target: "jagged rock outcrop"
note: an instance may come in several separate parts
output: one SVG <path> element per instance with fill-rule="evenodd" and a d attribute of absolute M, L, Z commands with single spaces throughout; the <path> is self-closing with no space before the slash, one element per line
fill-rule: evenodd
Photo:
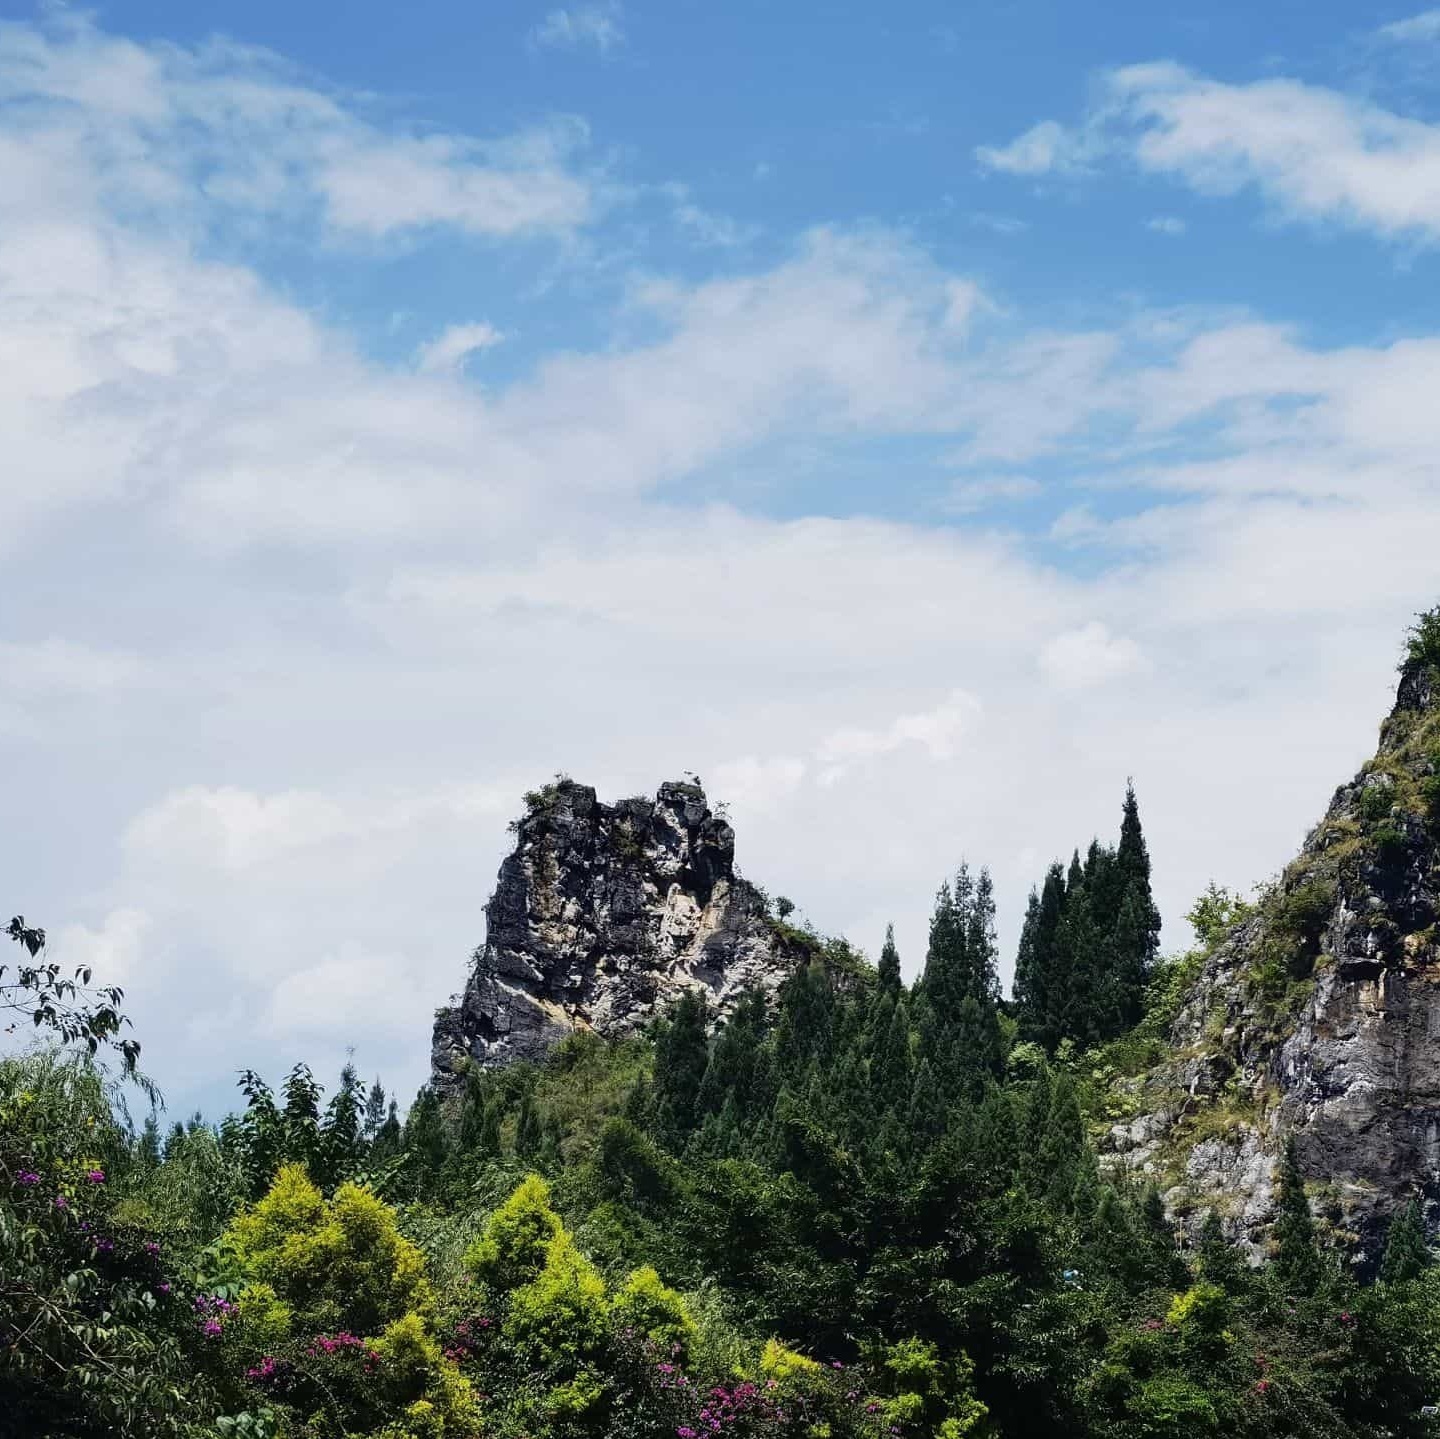
<path fill-rule="evenodd" d="M 698 783 L 663 783 L 654 800 L 639 797 L 602 805 L 591 787 L 562 779 L 527 798 L 527 814 L 516 823 L 517 846 L 503 863 L 487 912 L 487 936 L 462 995 L 437 1013 L 432 1052 L 433 1077 L 443 1089 L 469 1061 L 486 1067 L 515 1060 L 537 1059 L 574 1030 L 591 1030 L 609 1038 L 643 1026 L 691 987 L 705 990 L 713 1014 L 724 1015 L 749 988 L 774 992 L 806 952 L 771 924 L 762 892 L 734 872 L 734 832 L 725 819 L 712 812 Z"/>
<path fill-rule="evenodd" d="M 1401 676 L 1394 709 L 1383 725 L 1377 755 L 1335 797 L 1295 860 L 1249 914 L 1206 956 L 1170 1030 L 1172 1057 L 1148 1074 L 1136 1090 L 1142 1113 L 1110 1131 L 1112 1162 L 1159 1182 L 1172 1212 L 1215 1206 L 1235 1236 L 1261 1253 L 1272 1208 L 1276 1161 L 1287 1135 L 1294 1135 L 1315 1210 L 1359 1265 L 1375 1261 L 1390 1217 L 1408 1200 L 1421 1199 L 1432 1233 L 1440 1217 L 1440 700 L 1434 657 L 1416 643 Z"/>

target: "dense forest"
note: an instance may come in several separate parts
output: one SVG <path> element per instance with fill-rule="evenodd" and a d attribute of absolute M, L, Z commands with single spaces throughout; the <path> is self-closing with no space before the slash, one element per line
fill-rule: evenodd
<path fill-rule="evenodd" d="M 1115 1077 L 1137 1074 L 1160 1054 L 1187 980 L 1247 907 L 1213 886 L 1191 911 L 1195 948 L 1161 959 L 1146 843 L 1131 790 L 1116 846 L 1095 843 L 1039 880 L 1024 920 L 1013 999 L 1001 999 L 991 879 L 965 865 L 939 889 L 920 977 L 907 986 L 892 938 L 874 966 L 844 943 L 783 926 L 810 954 L 772 1003 L 756 991 L 717 1026 L 694 994 L 641 1036 L 613 1043 L 577 1033 L 542 1063 L 470 1070 L 445 1092 L 423 1091 L 406 1111 L 348 1067 L 328 1095 L 303 1063 L 273 1088 L 253 1072 L 240 1076 L 242 1108 L 220 1122 L 159 1123 L 118 993 L 47 964 L 43 933 L 16 919 L 9 928 L 20 961 L 0 972 L 0 999 L 50 1042 L 0 1062 L 0 1429 L 8 1436 L 288 1436 L 292 1439 L 554 1439 L 771 1435 L 810 1439 L 960 1439 L 964 1436 L 1400 1436 L 1438 1432 L 1428 1406 L 1440 1393 L 1440 1284 L 1416 1209 L 1395 1219 L 1377 1273 L 1356 1273 L 1325 1240 L 1291 1151 L 1283 1160 L 1269 1254 L 1232 1248 L 1217 1213 L 1169 1214 L 1160 1195 L 1101 1152 Z"/>

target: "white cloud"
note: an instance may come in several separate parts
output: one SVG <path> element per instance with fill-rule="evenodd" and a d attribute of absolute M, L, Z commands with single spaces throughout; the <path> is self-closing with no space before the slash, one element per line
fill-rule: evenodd
<path fill-rule="evenodd" d="M 1143 658 L 1137 645 L 1127 637 L 1112 634 L 1103 623 L 1094 620 L 1082 627 L 1064 632 L 1046 643 L 1039 653 L 1039 665 L 1042 672 L 1051 683 L 1064 690 L 1088 689 L 1123 677 L 1143 665 Z"/>
<path fill-rule="evenodd" d="M 1284 219 L 1332 222 L 1385 235 L 1433 242 L 1440 237 L 1440 126 L 1394 113 L 1368 100 L 1282 77 L 1238 85 L 1213 80 L 1177 64 L 1166 61 L 1137 64 L 1109 72 L 1097 103 L 1074 128 L 1046 120 L 1003 147 L 982 147 L 977 153 L 984 167 L 1025 176 L 1072 171 L 1107 154 L 1127 154 L 1142 170 L 1178 179 L 1204 195 L 1231 195 L 1253 186 Z M 1415 19 L 1412 39 L 1430 23 L 1424 16 Z"/>
<path fill-rule="evenodd" d="M 551 10 L 531 32 L 531 43 L 539 47 L 573 49 L 591 46 L 605 56 L 625 42 L 620 4 L 586 4 Z"/>
<path fill-rule="evenodd" d="M 837 782 L 855 764 L 914 746 L 936 762 L 953 759 L 959 744 L 979 718 L 981 707 L 975 697 L 957 689 L 938 705 L 930 709 L 901 715 L 879 730 L 850 726 L 834 730 L 822 740 L 817 751 L 817 760 L 821 766 L 820 783 L 828 785 Z"/>
<path fill-rule="evenodd" d="M 216 212 L 263 218 L 264 223 L 318 224 L 333 237 L 377 239 L 444 225 L 488 239 L 570 233 L 594 216 L 596 187 L 569 167 L 588 137 L 582 124 L 564 118 L 515 135 L 487 138 L 442 133 L 394 135 L 366 119 L 362 103 L 308 85 L 268 52 L 219 40 L 193 49 L 170 45 L 143 46 L 106 36 L 86 20 L 60 10 L 42 27 L 0 21 L 0 102 L 17 107 L 3 159 L 12 167 L 36 165 L 16 197 L 46 194 L 94 214 L 101 203 L 136 217 L 165 215 L 165 228 L 213 224 Z"/>
<path fill-rule="evenodd" d="M 962 515 L 976 513 L 1000 503 L 1030 499 L 1041 493 L 1043 488 L 1039 481 L 1029 476 L 1015 475 L 1000 475 L 964 480 L 955 484 L 945 502 L 944 508 L 953 514 Z"/>
<path fill-rule="evenodd" d="M 48 935 L 47 958 L 59 964 L 69 977 L 81 966 L 90 966 L 93 984 L 129 986 L 137 975 L 143 972 L 142 961 L 147 933 L 151 927 L 150 915 L 134 908 L 120 908 L 107 913 L 98 927 L 92 929 L 80 924 L 67 924 Z"/>
<path fill-rule="evenodd" d="M 1430 43 L 1440 39 L 1440 9 L 1431 9 L 1407 18 L 1381 26 L 1375 33 L 1380 40 L 1390 43 L 1402 45 Z"/>
<path fill-rule="evenodd" d="M 1070 173 L 1084 170 L 1093 157 L 1093 149 L 1085 133 L 1069 129 L 1053 120 L 1037 124 L 1004 146 L 979 146 L 975 152 L 982 169 L 1022 176 L 1036 176 L 1054 173 Z"/>
<path fill-rule="evenodd" d="M 1160 215 L 1152 217 L 1145 222 L 1145 227 L 1153 232 L 1169 236 L 1178 236 L 1185 234 L 1188 227 L 1185 221 L 1179 217 L 1171 215 Z"/>
<path fill-rule="evenodd" d="M 499 344 L 505 337 L 500 331 L 486 321 L 450 325 L 436 338 L 422 345 L 417 352 L 417 366 L 422 373 L 453 372 L 463 368 L 465 362 L 470 356 Z"/>

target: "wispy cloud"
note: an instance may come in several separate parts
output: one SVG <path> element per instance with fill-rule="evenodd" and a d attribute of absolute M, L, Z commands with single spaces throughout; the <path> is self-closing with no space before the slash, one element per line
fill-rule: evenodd
<path fill-rule="evenodd" d="M 417 367 L 423 373 L 452 372 L 459 370 L 471 355 L 497 345 L 506 337 L 487 321 L 451 325 L 434 339 L 422 345 L 417 352 Z"/>
<path fill-rule="evenodd" d="M 202 223 L 220 214 L 262 220 L 273 234 L 280 222 L 322 228 L 330 238 L 380 239 L 442 226 L 489 239 L 568 233 L 592 219 L 598 206 L 594 185 L 571 164 L 589 140 L 583 123 L 560 117 L 515 134 L 491 137 L 382 128 L 368 119 L 363 102 L 310 84 L 273 54 L 230 42 L 213 40 L 200 47 L 142 46 L 109 36 L 70 12 L 57 11 L 43 27 L 0 22 L 0 102 L 24 107 L 28 155 L 78 159 L 90 193 L 136 217 L 165 214 L 165 225 Z"/>
<path fill-rule="evenodd" d="M 983 169 L 1021 176 L 1077 173 L 1087 168 L 1095 153 L 1093 137 L 1084 130 L 1071 129 L 1048 119 L 1037 124 L 1005 145 L 977 147 L 976 157 Z"/>
<path fill-rule="evenodd" d="M 1179 236 L 1185 234 L 1188 227 L 1186 221 L 1179 217 L 1171 215 L 1159 215 L 1149 218 L 1145 223 L 1145 228 L 1153 232 L 1168 236 Z"/>
<path fill-rule="evenodd" d="M 1431 9 L 1407 18 L 1381 26 L 1374 32 L 1377 39 L 1387 43 L 1404 45 L 1432 43 L 1440 39 L 1440 9 Z"/>
<path fill-rule="evenodd" d="M 1071 173 L 1107 154 L 1124 154 L 1149 173 L 1169 176 L 1206 195 L 1231 195 L 1252 187 L 1284 218 L 1325 222 L 1433 243 L 1440 239 L 1440 126 L 1400 115 L 1367 100 L 1285 78 L 1236 85 L 1213 80 L 1170 62 L 1156 62 L 1118 69 L 1108 74 L 1097 104 L 1072 128 L 1047 120 L 1003 147 L 980 147 L 976 155 L 986 168 L 1027 176 Z"/>
<path fill-rule="evenodd" d="M 530 42 L 534 47 L 573 49 L 592 47 L 602 55 L 608 55 L 623 44 L 626 38 L 622 22 L 622 9 L 618 3 L 601 3 L 558 8 L 549 12 L 530 32 Z"/>

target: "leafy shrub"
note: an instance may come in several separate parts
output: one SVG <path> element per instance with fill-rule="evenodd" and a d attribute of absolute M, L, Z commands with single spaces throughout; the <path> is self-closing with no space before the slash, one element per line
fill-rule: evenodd
<path fill-rule="evenodd" d="M 474 1277 L 498 1293 L 504 1294 L 534 1280 L 546 1265 L 550 1242 L 561 1232 L 561 1222 L 550 1206 L 549 1187 L 539 1175 L 528 1176 L 490 1218 L 482 1234 L 466 1252 L 465 1262 Z"/>
<path fill-rule="evenodd" d="M 376 1196 L 353 1184 L 343 1184 L 328 1203 L 299 1166 L 285 1166 L 276 1177 L 269 1193 L 233 1222 L 220 1247 L 247 1282 L 265 1283 L 291 1308 L 294 1326 L 312 1333 L 339 1329 L 371 1334 L 408 1312 L 433 1310 L 434 1300 L 421 1251 L 399 1233 L 394 1211 Z"/>
<path fill-rule="evenodd" d="M 102 1073 L 87 1059 L 39 1053 L 0 1062 L 0 1430 L 22 1435 L 179 1435 L 194 1411 L 209 1408 L 214 1398 L 200 1332 L 162 1246 L 151 1234 L 118 1218 L 111 1177 L 124 1159 L 124 1139 L 114 1121 Z"/>

